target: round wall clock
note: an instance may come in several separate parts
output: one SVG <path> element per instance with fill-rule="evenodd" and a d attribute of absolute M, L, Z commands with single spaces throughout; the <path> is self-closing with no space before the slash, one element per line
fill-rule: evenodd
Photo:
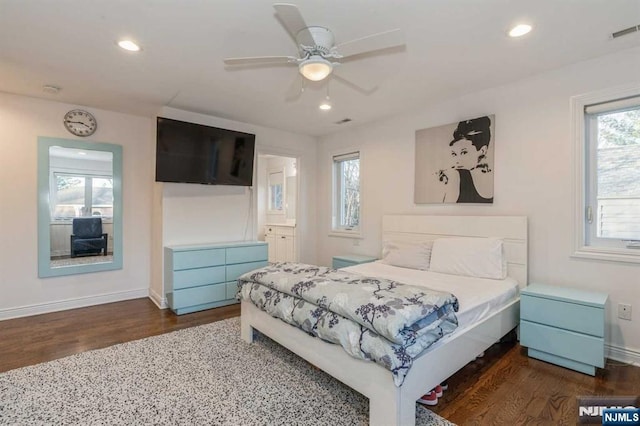
<path fill-rule="evenodd" d="M 77 110 L 72 110 L 65 114 L 64 119 L 64 124 L 67 130 L 74 135 L 84 137 L 92 135 L 97 130 L 97 122 L 94 116 L 87 111 L 76 109 Z"/>

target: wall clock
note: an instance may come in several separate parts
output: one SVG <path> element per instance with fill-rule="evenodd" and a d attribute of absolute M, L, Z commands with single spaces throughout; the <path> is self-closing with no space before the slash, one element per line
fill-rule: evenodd
<path fill-rule="evenodd" d="M 64 125 L 69 132 L 77 136 L 84 137 L 92 135 L 97 130 L 97 122 L 94 116 L 87 111 L 76 109 L 77 110 L 72 110 L 66 113 L 64 117 Z"/>

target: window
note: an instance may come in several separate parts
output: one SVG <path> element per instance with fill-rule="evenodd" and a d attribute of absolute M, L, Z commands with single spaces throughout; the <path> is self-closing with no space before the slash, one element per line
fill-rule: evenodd
<path fill-rule="evenodd" d="M 337 232 L 358 233 L 360 222 L 360 152 L 353 152 L 346 154 L 333 156 L 333 223 L 332 230 Z"/>
<path fill-rule="evenodd" d="M 85 216 L 94 216 L 113 217 L 113 181 L 111 177 L 63 173 L 54 173 L 55 184 L 52 207 L 52 217 L 57 220 Z"/>
<path fill-rule="evenodd" d="M 640 96 L 622 96 L 612 100 L 585 99 L 582 108 L 582 125 L 584 130 L 582 138 L 580 187 L 581 191 L 579 240 L 576 255 L 585 257 L 602 258 L 613 260 L 640 262 Z"/>

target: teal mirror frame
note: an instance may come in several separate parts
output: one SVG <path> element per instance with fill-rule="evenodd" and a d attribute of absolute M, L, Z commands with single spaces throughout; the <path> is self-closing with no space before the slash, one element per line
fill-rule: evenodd
<path fill-rule="evenodd" d="M 42 278 L 121 269 L 123 264 L 123 250 L 122 237 L 123 233 L 122 206 L 122 146 L 114 144 L 46 137 L 38 137 L 38 276 Z M 114 201 L 113 212 L 113 262 L 69 266 L 51 267 L 50 203 L 50 157 L 49 152 L 51 146 L 58 146 L 67 148 L 111 152 L 113 156 L 113 197 Z"/>

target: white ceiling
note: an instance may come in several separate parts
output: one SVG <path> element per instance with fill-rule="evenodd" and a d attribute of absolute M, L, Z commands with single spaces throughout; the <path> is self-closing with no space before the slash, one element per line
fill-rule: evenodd
<path fill-rule="evenodd" d="M 640 45 L 640 32 L 613 40 L 610 33 L 640 24 L 640 0 L 299 0 L 295 1 L 308 24 L 328 27 L 334 32 L 336 44 L 398 27 L 405 32 L 406 46 L 348 61 L 335 71 L 355 84 L 379 86 L 375 93 L 365 94 L 336 80 L 329 80 L 329 93 L 335 108 L 326 113 L 316 108 L 327 92 L 323 83 L 310 84 L 296 101 L 285 101 L 285 95 L 298 80 L 296 67 L 287 65 L 226 70 L 222 60 L 227 57 L 282 55 L 297 55 L 296 45 L 280 23 L 269 0 L 0 0 L 0 91 L 142 115 L 154 115 L 163 105 L 310 135 L 322 135 L 415 108 L 437 100 L 500 85 L 568 64 Z M 518 40 L 505 36 L 510 25 L 523 21 L 533 24 L 534 32 Z M 123 51 L 114 43 L 128 36 L 142 45 L 143 51 L 136 54 Z M 63 88 L 58 95 L 44 93 L 41 87 L 47 83 Z M 347 117 L 354 121 L 340 126 L 333 123 Z"/>

